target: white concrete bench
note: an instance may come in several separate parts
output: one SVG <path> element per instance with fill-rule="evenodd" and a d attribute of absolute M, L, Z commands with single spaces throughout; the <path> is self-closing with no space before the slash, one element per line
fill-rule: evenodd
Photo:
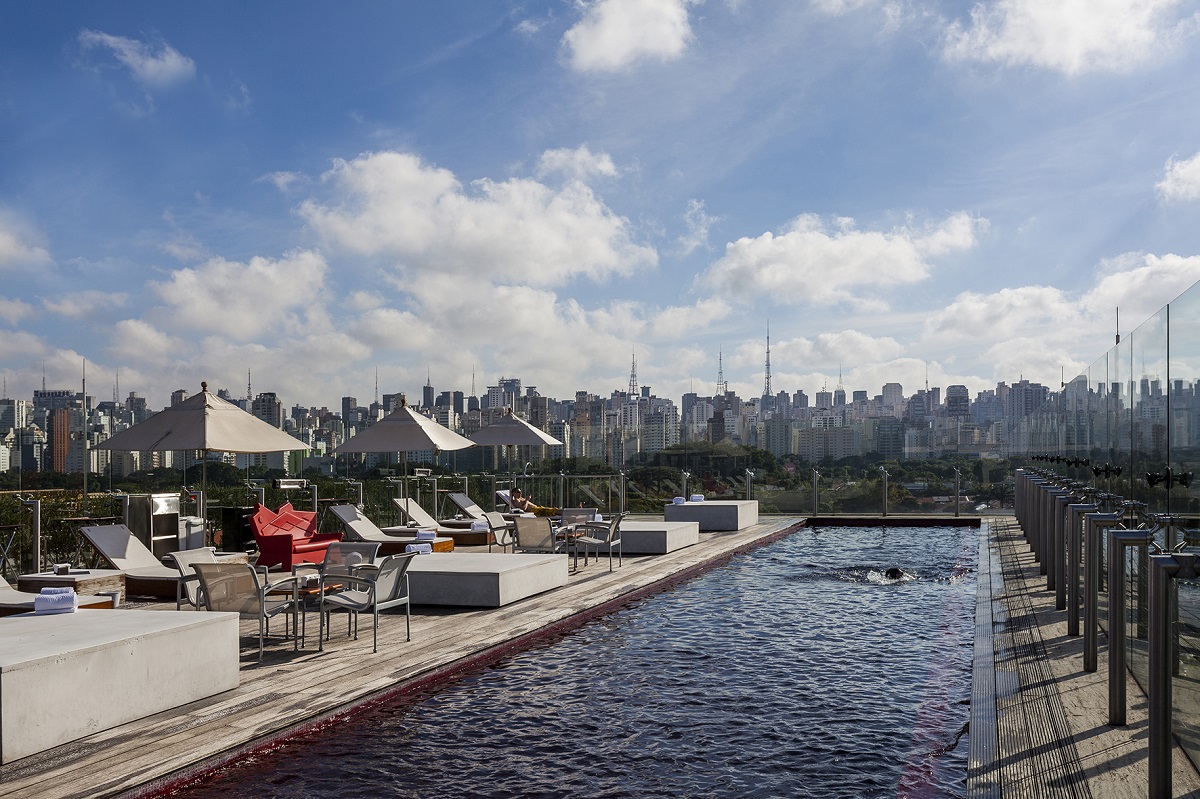
<path fill-rule="evenodd" d="M 23 614 L 0 619 L 0 764 L 9 762 L 112 727 L 236 688 L 239 683 L 239 627 L 237 614 L 131 610 L 83 612 L 52 615 Z"/>
<path fill-rule="evenodd" d="M 415 556 L 408 571 L 411 601 L 418 605 L 443 605 L 477 607 L 498 607 L 568 584 L 568 556 L 559 554 L 464 553 L 437 553 Z"/>
<path fill-rule="evenodd" d="M 623 520 L 620 526 L 620 535 L 622 542 L 622 549 L 625 554 L 665 554 L 698 543 L 700 527 L 696 521 L 681 522 L 677 521 L 637 521 Z"/>
<path fill-rule="evenodd" d="M 701 531 L 731 531 L 740 530 L 758 523 L 758 500 L 716 500 L 712 501 L 692 502 L 665 505 L 664 518 L 668 521 L 691 521 L 698 522 Z"/>

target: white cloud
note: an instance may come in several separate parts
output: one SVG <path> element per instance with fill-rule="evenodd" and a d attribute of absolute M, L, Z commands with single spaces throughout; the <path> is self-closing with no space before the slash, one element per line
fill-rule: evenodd
<path fill-rule="evenodd" d="M 168 306 L 172 325 L 245 340 L 270 332 L 287 334 L 295 328 L 294 315 L 296 311 L 304 310 L 320 292 L 326 270 L 325 260 L 315 252 L 297 251 L 278 260 L 256 257 L 244 264 L 215 258 L 200 266 L 176 271 L 168 281 L 154 283 L 153 288 L 161 300 Z"/>
<path fill-rule="evenodd" d="M 988 294 L 967 291 L 960 294 L 944 309 L 932 315 L 925 324 L 929 336 L 947 335 L 958 339 L 967 338 L 974 340 L 995 338 L 997 332 L 1035 329 L 1075 318 L 1078 314 L 1075 303 L 1061 290 L 1046 286 L 1025 286 L 1016 288 L 1007 288 Z"/>
<path fill-rule="evenodd" d="M 571 181 L 557 190 L 534 180 L 515 178 L 500 183 L 485 178 L 474 183 L 469 193 L 449 170 L 426 165 L 415 155 L 393 152 L 365 154 L 351 161 L 338 160 L 323 179 L 335 195 L 326 202 L 310 199 L 301 204 L 300 213 L 319 234 L 347 250 L 365 255 L 397 257 L 399 273 L 407 280 L 433 272 L 459 280 L 521 282 L 539 286 L 556 285 L 581 275 L 595 279 L 631 274 L 637 267 L 657 265 L 657 253 L 651 248 L 633 243 L 628 221 L 614 213 L 582 181 Z"/>
<path fill-rule="evenodd" d="M 16 223 L 0 215 L 0 270 L 17 267 L 28 266 L 38 266 L 48 264 L 51 260 L 49 252 L 43 247 L 29 241 L 27 235 L 16 229 Z"/>
<path fill-rule="evenodd" d="M 1120 307 L 1122 318 L 1136 324 L 1156 313 L 1164 306 L 1200 280 L 1200 256 L 1181 256 L 1173 254 L 1158 256 L 1151 254 L 1133 253 L 1103 262 L 1100 281 L 1082 297 L 1081 303 L 1086 316 L 1102 319 L 1106 328 L 1111 328 L 1116 309 Z"/>
<path fill-rule="evenodd" d="M 972 8 L 970 25 L 954 22 L 946 29 L 945 54 L 952 59 L 998 63 L 1007 66 L 1029 65 L 1073 75 L 1089 72 L 1128 71 L 1154 60 L 1195 30 L 1195 18 L 1180 19 L 1176 12 L 1184 3 L 1180 0 L 993 0 L 978 3 Z"/>
<path fill-rule="evenodd" d="M 681 56 L 694 37 L 688 17 L 688 7 L 696 0 L 594 0 L 580 4 L 584 17 L 564 34 L 563 43 L 569 64 L 578 71 L 619 71 L 643 60 L 669 61 Z"/>
<path fill-rule="evenodd" d="M 799 369 L 818 370 L 835 370 L 842 365 L 848 368 L 897 357 L 904 351 L 904 347 L 892 337 L 877 337 L 852 329 L 820 334 L 814 338 L 798 337 L 790 339 L 776 339 L 772 341 L 771 350 L 773 363 L 777 369 L 782 366 L 794 371 Z M 739 348 L 738 356 L 748 363 L 765 361 L 765 335 L 764 340 L 748 342 Z"/>
<path fill-rule="evenodd" d="M 33 311 L 33 307 L 21 300 L 17 299 L 9 299 L 4 297 L 0 297 L 0 320 L 12 325 L 16 325 L 23 319 L 28 317 Z"/>
<path fill-rule="evenodd" d="M 137 82 L 150 89 L 165 89 L 191 79 L 195 73 L 195 63 L 163 41 L 153 45 L 138 40 L 91 30 L 82 30 L 77 39 L 85 49 L 102 48 L 111 52 L 118 62 L 127 68 Z"/>
<path fill-rule="evenodd" d="M 73 318 L 85 318 L 106 309 L 125 307 L 129 299 L 128 294 L 119 292 L 105 292 L 97 290 L 86 291 L 57 295 L 52 298 L 43 299 L 43 308 L 56 315 Z"/>
<path fill-rule="evenodd" d="M 996 379 L 1009 380 L 1021 375 L 1056 387 L 1063 369 L 1069 379 L 1092 360 L 1102 357 L 1113 340 L 1118 306 L 1125 336 L 1130 324 L 1139 325 L 1200 280 L 1200 256 L 1154 255 L 1131 253 L 1101 263 L 1094 286 L 1083 291 L 1067 292 L 1046 285 L 1008 288 L 988 294 L 964 291 L 946 308 L 927 319 L 923 336 L 915 347 L 968 352 L 971 359 L 990 366 Z M 978 349 L 988 341 L 993 342 L 979 354 Z"/>
<path fill-rule="evenodd" d="M 115 359 L 137 364 L 144 368 L 162 366 L 195 354 L 195 344 L 191 343 L 185 347 L 181 341 L 158 329 L 147 321 L 139 319 L 127 319 L 119 322 L 114 326 L 114 330 L 108 350 Z"/>
<path fill-rule="evenodd" d="M 694 199 L 689 199 L 683 218 L 688 231 L 686 235 L 680 237 L 679 241 L 684 255 L 689 254 L 698 248 L 707 248 L 709 244 L 709 235 L 712 225 L 719 221 L 721 217 L 711 216 L 706 212 L 704 202 Z"/>
<path fill-rule="evenodd" d="M 1200 152 L 1190 158 L 1178 162 L 1173 158 L 1168 161 L 1164 170 L 1164 177 L 1156 186 L 1161 198 L 1168 202 L 1184 201 L 1200 199 Z"/>
<path fill-rule="evenodd" d="M 616 177 L 617 170 L 611 157 L 606 153 L 593 154 L 587 146 L 583 145 L 573 150 L 564 148 L 544 151 L 539 158 L 536 174 L 540 178 L 558 174 L 570 179 L 585 180 L 592 176 Z"/>
<path fill-rule="evenodd" d="M 700 280 L 726 291 L 770 295 L 774 301 L 793 304 L 851 302 L 879 308 L 879 300 L 871 297 L 871 289 L 883 286 L 915 283 L 928 277 L 933 267 L 929 259 L 969 249 L 976 244 L 975 230 L 986 222 L 958 212 L 936 225 L 922 229 L 904 227 L 886 231 L 859 231 L 851 219 L 843 218 L 826 222 L 814 215 L 799 216 L 781 235 L 767 233 L 727 244 L 725 255 L 710 266 Z"/>

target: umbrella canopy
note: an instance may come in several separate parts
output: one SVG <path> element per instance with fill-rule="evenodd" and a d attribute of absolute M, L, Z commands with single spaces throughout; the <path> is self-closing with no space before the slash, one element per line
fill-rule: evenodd
<path fill-rule="evenodd" d="M 202 495 L 207 498 L 207 451 L 238 453 L 264 453 L 310 449 L 308 445 L 238 407 L 207 391 L 207 382 L 202 382 L 201 393 L 168 408 L 98 444 L 95 449 L 123 451 L 202 451 L 206 453 L 202 461 Z M 207 518 L 205 501 L 198 498 L 198 509 L 201 516 Z"/>
<path fill-rule="evenodd" d="M 333 450 L 332 454 L 363 453 L 409 452 L 431 450 L 457 450 L 473 446 L 474 442 L 438 424 L 433 420 L 416 412 L 402 401 L 401 407 L 343 443 Z"/>
<path fill-rule="evenodd" d="M 513 415 L 510 410 L 501 419 L 482 428 L 469 436 L 470 440 L 479 445 L 533 446 L 546 445 L 562 445 L 562 442 L 522 419 Z"/>
<path fill-rule="evenodd" d="M 209 450 L 236 453 L 264 453 L 310 449 L 308 445 L 207 391 L 207 383 L 202 383 L 201 393 L 166 409 L 96 445 L 96 449 L 124 451 L 168 451 Z"/>

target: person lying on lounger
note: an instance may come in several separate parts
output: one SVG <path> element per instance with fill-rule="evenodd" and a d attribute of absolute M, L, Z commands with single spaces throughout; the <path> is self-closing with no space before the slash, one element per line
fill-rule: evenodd
<path fill-rule="evenodd" d="M 510 503 L 513 508 L 522 512 L 547 517 L 560 515 L 559 509 L 537 505 L 524 496 L 520 488 L 513 488 L 510 495 Z"/>

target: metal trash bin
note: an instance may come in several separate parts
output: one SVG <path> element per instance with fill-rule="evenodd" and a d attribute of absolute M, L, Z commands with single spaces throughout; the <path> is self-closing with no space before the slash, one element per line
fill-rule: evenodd
<path fill-rule="evenodd" d="M 191 550 L 205 547 L 205 520 L 195 516 L 182 516 L 179 523 L 179 541 L 178 545 L 180 550 Z"/>

